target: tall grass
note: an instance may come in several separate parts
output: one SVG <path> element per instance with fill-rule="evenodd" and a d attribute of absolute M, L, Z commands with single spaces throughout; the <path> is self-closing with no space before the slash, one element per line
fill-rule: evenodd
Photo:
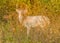
<path fill-rule="evenodd" d="M 58 0 L 32 0 L 32 4 L 30 1 L 31 0 L 26 1 L 28 0 L 22 0 L 18 1 L 20 0 L 14 0 L 16 1 L 12 0 L 11 1 L 9 0 L 0 0 L 0 43 L 60 43 L 60 1 Z M 18 16 L 15 10 L 16 7 L 15 6 L 17 2 L 19 4 L 19 2 L 23 3 L 22 2 L 28 5 L 29 9 L 28 17 L 30 14 L 31 16 L 42 15 L 49 17 L 51 23 L 50 26 L 42 29 L 40 28 L 31 28 L 30 33 L 30 35 L 27 39 L 27 33 L 26 35 L 27 31 L 27 28 L 26 28 L 20 24 L 20 22 L 18 20 Z M 4 15 L 7 15 L 5 18 Z"/>

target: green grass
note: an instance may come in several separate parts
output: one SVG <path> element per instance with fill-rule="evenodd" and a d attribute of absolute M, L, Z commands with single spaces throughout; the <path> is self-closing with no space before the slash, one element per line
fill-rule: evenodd
<path fill-rule="evenodd" d="M 33 4 L 28 0 L 29 1 L 25 0 L 10 0 L 12 1 L 6 0 L 0 0 L 0 43 L 60 43 L 60 1 L 58 0 L 33 0 L 34 3 Z M 22 3 L 23 2 L 28 5 L 28 6 L 30 10 L 31 12 L 32 10 L 32 14 L 30 11 L 28 15 L 32 15 L 30 16 L 37 15 L 44 15 L 48 17 L 49 17 L 51 23 L 50 26 L 45 29 L 45 27 L 42 31 L 40 27 L 39 29 L 41 30 L 37 31 L 38 28 L 31 28 L 30 35 L 28 39 L 26 34 L 27 30 L 27 27 L 26 29 L 23 25 L 22 27 L 18 20 L 18 16 L 15 10 L 16 8 L 16 6 L 15 5 L 20 3 L 21 2 Z M 4 15 L 7 15 L 8 17 L 9 18 L 4 18 Z"/>

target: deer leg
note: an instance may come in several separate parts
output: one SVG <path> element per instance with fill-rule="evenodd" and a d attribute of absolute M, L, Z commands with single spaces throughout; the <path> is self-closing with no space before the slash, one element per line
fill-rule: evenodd
<path fill-rule="evenodd" d="M 30 31 L 30 27 L 27 27 L 27 36 L 29 36 Z"/>

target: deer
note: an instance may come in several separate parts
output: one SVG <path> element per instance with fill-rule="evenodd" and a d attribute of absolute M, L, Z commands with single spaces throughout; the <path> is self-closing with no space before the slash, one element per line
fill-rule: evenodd
<path fill-rule="evenodd" d="M 31 29 L 31 27 L 36 27 L 41 26 L 39 27 L 43 28 L 49 25 L 50 23 L 50 19 L 46 16 L 41 15 L 37 16 L 26 16 L 26 17 L 25 19 L 23 15 L 27 13 L 29 11 L 26 9 L 20 9 L 16 8 L 16 12 L 18 13 L 18 17 L 19 21 L 23 26 L 27 28 L 27 35 L 28 37 Z M 24 18 L 24 19 L 23 20 L 23 18 Z"/>

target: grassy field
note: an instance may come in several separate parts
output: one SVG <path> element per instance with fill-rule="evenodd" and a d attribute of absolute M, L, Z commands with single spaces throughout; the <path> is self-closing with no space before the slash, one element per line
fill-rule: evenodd
<path fill-rule="evenodd" d="M 0 0 L 0 43 L 60 43 L 60 0 Z M 31 28 L 30 34 L 28 38 L 27 37 L 27 28 L 26 28 L 20 24 L 19 20 L 18 19 L 18 15 L 15 10 L 16 8 L 16 4 L 17 4 L 21 3 L 21 7 L 23 2 L 24 3 L 27 5 L 29 11 L 28 14 L 25 15 L 30 16 L 34 16 L 39 15 L 37 16 L 42 15 L 47 16 L 50 20 L 50 25 L 48 27 L 44 28 L 43 27 L 43 31 L 41 28 Z M 38 29 L 40 30 L 37 30 Z"/>

